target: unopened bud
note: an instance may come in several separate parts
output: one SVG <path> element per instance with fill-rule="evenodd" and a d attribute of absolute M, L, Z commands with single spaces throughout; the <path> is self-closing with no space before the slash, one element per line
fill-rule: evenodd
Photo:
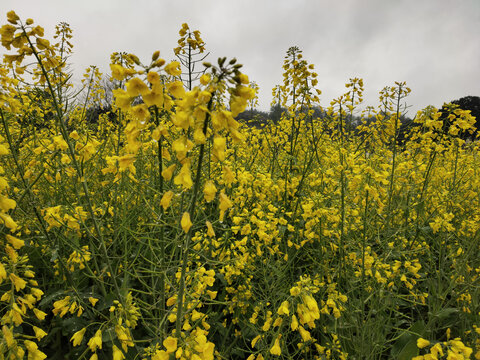
<path fill-rule="evenodd" d="M 140 64 L 139 58 L 136 55 L 132 54 L 130 54 L 130 57 L 133 62 L 137 65 L 141 65 Z"/>
<path fill-rule="evenodd" d="M 161 58 L 157 60 L 156 60 L 154 64 L 154 66 L 159 67 L 163 66 L 165 64 L 165 60 Z"/>

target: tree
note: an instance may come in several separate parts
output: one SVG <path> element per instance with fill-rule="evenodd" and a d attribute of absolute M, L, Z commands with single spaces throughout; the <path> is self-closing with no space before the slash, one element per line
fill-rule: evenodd
<path fill-rule="evenodd" d="M 469 110 L 471 111 L 471 115 L 476 118 L 477 122 L 476 120 L 475 127 L 480 130 L 480 97 L 478 96 L 467 96 L 453 101 L 450 103 L 458 105 L 460 109 L 465 110 Z"/>
<path fill-rule="evenodd" d="M 443 104 L 440 110 L 442 114 L 439 119 L 443 120 L 443 129 L 444 133 L 448 133 L 450 128 L 452 125 L 455 118 L 455 109 L 459 109 L 463 110 L 470 111 L 470 115 L 476 119 L 474 126 L 476 129 L 476 134 L 480 128 L 480 97 L 476 96 L 466 96 L 459 99 Z M 473 136 L 464 132 L 460 134 L 460 138 L 469 138 Z"/>

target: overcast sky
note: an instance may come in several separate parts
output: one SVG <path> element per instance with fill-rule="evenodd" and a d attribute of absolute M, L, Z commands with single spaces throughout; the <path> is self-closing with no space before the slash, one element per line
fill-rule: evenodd
<path fill-rule="evenodd" d="M 294 45 L 302 49 L 305 60 L 315 66 L 322 92 L 321 105 L 327 107 L 331 100 L 345 92 L 344 84 L 352 77 L 364 78 L 366 105 L 378 105 L 378 91 L 399 81 L 406 81 L 412 92 L 407 101 L 411 107 L 409 115 L 428 105 L 440 106 L 445 102 L 469 95 L 480 96 L 480 0 L 217 0 L 10 0 L 0 0 L 1 24 L 6 23 L 6 12 L 14 9 L 23 20 L 30 17 L 45 28 L 47 37 L 53 36 L 55 25 L 62 21 L 69 23 L 73 31 L 74 54 L 71 59 L 78 80 L 86 66 L 95 65 L 107 72 L 110 54 L 115 51 L 132 52 L 147 64 L 154 50 L 160 50 L 161 56 L 168 61 L 174 59 L 173 49 L 176 45 L 181 24 L 187 22 L 192 30 L 199 29 L 210 55 L 208 59 L 213 62 L 220 56 L 235 57 L 244 65 L 243 72 L 260 86 L 260 110 L 269 110 L 272 87 L 282 82 L 282 64 L 287 49 Z"/>

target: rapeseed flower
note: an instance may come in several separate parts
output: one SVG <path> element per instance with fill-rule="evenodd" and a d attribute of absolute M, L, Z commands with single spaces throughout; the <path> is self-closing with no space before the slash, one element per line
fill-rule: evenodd
<path fill-rule="evenodd" d="M 184 212 L 181 221 L 181 226 L 185 233 L 188 233 L 193 224 L 190 219 L 190 215 L 188 212 Z"/>
<path fill-rule="evenodd" d="M 73 335 L 70 340 L 73 344 L 73 346 L 77 346 L 80 345 L 83 339 L 84 335 L 86 331 L 86 327 L 85 327 L 73 334 Z"/>
<path fill-rule="evenodd" d="M 90 339 L 87 344 L 90 349 L 92 352 L 96 352 L 97 349 L 102 349 L 102 333 L 101 329 L 100 329 L 96 331 L 95 335 L 91 338 Z"/>

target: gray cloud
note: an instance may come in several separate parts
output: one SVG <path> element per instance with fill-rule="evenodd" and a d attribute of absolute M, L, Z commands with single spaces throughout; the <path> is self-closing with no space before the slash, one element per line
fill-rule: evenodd
<path fill-rule="evenodd" d="M 319 87 L 323 92 L 321 105 L 328 105 L 331 99 L 345 92 L 344 85 L 350 77 L 363 77 L 365 82 L 365 103 L 376 106 L 378 91 L 396 81 L 406 81 L 413 91 L 407 102 L 412 106 L 411 113 L 430 104 L 440 106 L 444 102 L 468 95 L 480 95 L 480 72 L 478 64 L 480 59 L 480 0 L 404 0 L 396 1 L 374 0 L 315 1 L 311 0 L 255 0 L 230 1 L 224 0 L 131 1 L 125 0 L 21 0 L 2 0 L 0 15 L 13 8 L 22 18 L 32 17 L 52 35 L 55 24 L 61 21 L 67 21 L 73 28 L 75 53 L 72 59 L 76 77 L 80 78 L 82 70 L 91 64 L 97 65 L 104 71 L 108 70 L 109 55 L 115 51 L 129 51 L 148 61 L 154 50 L 160 50 L 163 57 L 171 61 L 181 24 L 186 21 L 191 28 L 200 30 L 210 52 L 211 62 L 220 56 L 235 57 L 244 65 L 244 72 L 260 86 L 261 109 L 268 110 L 271 99 L 271 88 L 282 81 L 282 63 L 286 50 L 293 45 L 300 46 L 308 63 L 314 64 L 319 77 Z"/>

